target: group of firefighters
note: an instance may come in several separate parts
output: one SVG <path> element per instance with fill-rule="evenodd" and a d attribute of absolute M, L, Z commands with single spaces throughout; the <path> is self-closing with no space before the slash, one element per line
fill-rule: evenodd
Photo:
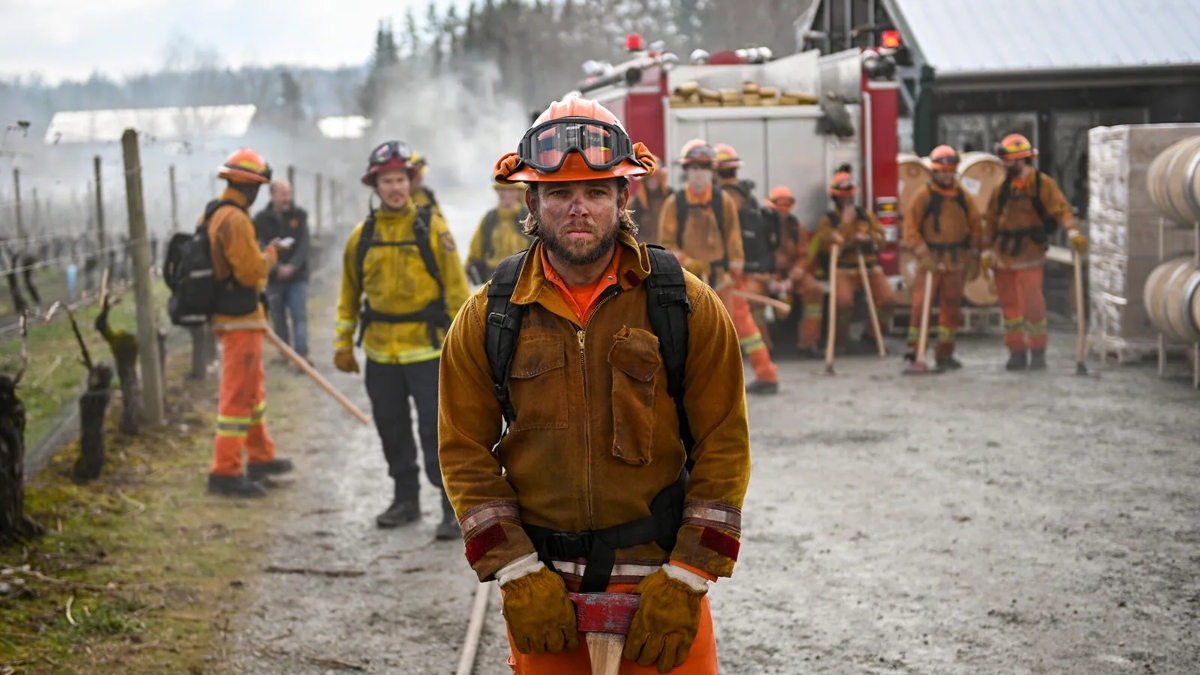
<path fill-rule="evenodd" d="M 828 186 L 832 206 L 810 233 L 791 212 L 797 203 L 787 187 L 771 188 L 756 231 L 743 233 L 740 219 L 756 202 L 736 174 L 741 164 L 733 147 L 693 139 L 679 153 L 684 185 L 673 192 L 659 171 L 660 160 L 628 135 L 616 117 L 597 102 L 575 97 L 552 104 L 493 169 L 499 204 L 481 222 L 464 263 L 434 196 L 422 184 L 425 162 L 403 141 L 384 142 L 371 153 L 361 181 L 378 201 L 345 243 L 333 362 L 342 372 L 357 373 L 356 345 L 365 353 L 365 383 L 395 493 L 376 525 L 392 528 L 419 520 L 417 446 L 429 481 L 442 493 L 443 516 L 436 537 L 463 540 L 468 561 L 481 581 L 499 581 L 515 673 L 592 673 L 572 592 L 630 594 L 638 598 L 624 643 L 625 673 L 717 673 L 716 647 L 706 592 L 712 582 L 731 575 L 740 547 L 741 513 L 751 465 L 746 394 L 778 392 L 778 372 L 750 302 L 757 295 L 791 295 L 804 305 L 797 343 L 802 353 L 818 357 L 828 275 L 836 274 L 837 340 L 846 340 L 854 295 L 865 283 L 885 319 L 896 301 L 877 258 L 884 234 L 874 215 L 855 205 L 857 188 L 847 166 L 836 172 Z M 1009 176 L 982 216 L 956 181 L 956 151 L 943 145 L 932 152 L 933 177 L 906 209 L 903 240 L 933 281 L 914 288 L 914 328 L 925 293 L 941 296 L 936 366 L 951 369 L 966 277 L 994 272 L 1003 309 L 1009 370 L 1045 367 L 1046 323 L 1041 284 L 1045 220 L 1057 219 L 1081 254 L 1087 245 L 1055 181 L 1035 170 L 1029 140 L 1013 134 L 998 149 Z M 213 317 L 224 351 L 218 431 L 209 487 L 215 493 L 261 497 L 263 478 L 291 470 L 291 462 L 276 457 L 266 429 L 262 347 L 265 318 L 260 307 L 247 315 Z M 275 240 L 260 249 L 246 210 L 271 172 L 259 154 L 241 149 L 219 171 L 229 185 L 208 227 L 216 275 L 261 290 L 285 243 Z M 764 236 L 775 263 L 767 273 L 747 264 L 747 246 L 762 247 Z M 745 384 L 743 358 L 749 359 L 756 381 Z M 916 335 L 910 333 L 908 359 L 915 360 Z M 414 434 L 409 401 L 418 418 Z"/>

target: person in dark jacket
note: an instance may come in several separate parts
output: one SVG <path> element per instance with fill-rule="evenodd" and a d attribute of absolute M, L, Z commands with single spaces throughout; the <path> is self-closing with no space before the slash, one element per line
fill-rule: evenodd
<path fill-rule="evenodd" d="M 267 288 L 268 301 L 274 332 L 302 357 L 308 360 L 307 284 L 309 276 L 308 260 L 310 243 L 306 212 L 293 204 L 291 186 L 287 180 L 279 179 L 270 183 L 270 204 L 255 216 L 254 221 L 259 242 L 264 247 L 272 240 L 294 239 L 291 249 L 282 253 L 278 265 L 270 271 Z M 289 331 L 289 314 L 293 331 Z"/>

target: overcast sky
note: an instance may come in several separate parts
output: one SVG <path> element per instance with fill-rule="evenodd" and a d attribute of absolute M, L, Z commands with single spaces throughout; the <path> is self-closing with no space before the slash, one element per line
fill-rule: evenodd
<path fill-rule="evenodd" d="M 85 79 L 96 70 L 112 78 L 161 69 L 172 51 L 195 52 L 189 45 L 216 51 L 223 65 L 279 64 L 330 66 L 365 64 L 372 49 L 374 31 L 380 19 L 391 17 L 398 33 L 403 30 L 404 15 L 410 6 L 423 21 L 429 0 L 194 0 L 0 0 L 0 76 L 28 75 L 36 70 L 51 84 L 65 78 Z M 433 0 L 442 12 L 452 3 L 465 10 L 468 0 Z"/>

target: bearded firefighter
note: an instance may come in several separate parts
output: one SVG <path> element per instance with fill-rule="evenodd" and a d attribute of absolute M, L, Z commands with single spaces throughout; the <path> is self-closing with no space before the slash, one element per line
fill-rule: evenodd
<path fill-rule="evenodd" d="M 638 604 L 624 642 L 620 673 L 716 674 L 717 658 L 707 593 L 708 584 L 732 573 L 739 547 L 741 511 L 750 465 L 747 412 L 737 334 L 716 293 L 663 251 L 638 243 L 629 213 L 629 178 L 654 174 L 657 164 L 643 143 L 632 144 L 617 118 L 599 103 L 577 97 L 554 103 L 529 128 L 518 147 L 495 164 L 495 180 L 528 182 L 529 231 L 537 237 L 532 249 L 503 263 L 487 286 L 471 296 L 449 333 L 443 357 L 440 452 L 445 483 L 462 524 L 467 559 L 482 581 L 499 581 L 514 672 L 521 674 L 591 674 L 589 648 L 569 592 L 634 595 Z M 669 303 L 680 321 L 664 334 L 659 320 Z M 493 362 L 507 342 L 509 368 L 496 370 Z M 684 342 L 665 359 L 664 343 L 671 345 L 684 332 Z"/>
<path fill-rule="evenodd" d="M 1041 370 L 1046 368 L 1045 352 L 1047 344 L 1046 306 L 1043 291 L 1043 270 L 1049 238 L 1060 226 L 1066 230 L 1071 247 L 1081 255 L 1087 250 L 1087 240 L 1082 233 L 1069 203 L 1054 180 L 1036 169 L 1033 163 L 1036 152 L 1027 138 L 1019 134 L 1010 134 L 1001 141 L 996 151 L 1006 170 L 1005 181 L 992 194 L 986 209 L 984 251 L 981 262 L 984 269 L 994 267 L 999 299 L 1003 314 L 1005 342 L 1010 354 L 1006 366 L 1008 371 Z"/>
<path fill-rule="evenodd" d="M 360 372 L 354 353 L 356 328 L 367 359 L 365 383 L 394 490 L 391 505 L 375 519 L 379 528 L 393 528 L 420 520 L 417 442 L 413 434 L 409 400 L 414 403 L 425 474 L 434 487 L 441 491 L 443 518 L 436 531 L 437 539 L 451 540 L 460 536 L 457 520 L 444 490 L 438 463 L 438 384 L 440 359 L 445 332 L 469 293 L 465 271 L 450 230 L 435 208 L 416 206 L 410 194 L 410 179 L 417 173 L 408 144 L 393 140 L 379 145 L 371 154 L 361 182 L 373 190 L 381 205 L 353 230 L 345 246 L 335 339 L 335 367 L 346 373 Z"/>
<path fill-rule="evenodd" d="M 936 367 L 942 370 L 957 370 L 963 366 L 954 356 L 957 332 L 962 322 L 962 305 L 966 278 L 969 272 L 978 273 L 978 259 L 982 233 L 980 213 L 972 198 L 967 195 L 957 179 L 958 154 L 951 146 L 941 145 L 931 151 L 932 181 L 919 188 L 910 201 L 903 223 L 903 243 L 917 259 L 920 270 L 914 285 L 906 358 L 914 369 L 925 359 L 916 359 L 926 292 L 940 297 L 937 345 L 935 349 Z M 932 273 L 932 286 L 926 289 L 926 273 Z"/>

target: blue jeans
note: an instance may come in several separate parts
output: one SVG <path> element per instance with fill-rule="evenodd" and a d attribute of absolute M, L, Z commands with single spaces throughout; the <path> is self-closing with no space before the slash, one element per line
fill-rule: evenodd
<path fill-rule="evenodd" d="M 298 281 L 285 283 L 271 284 L 267 287 L 268 300 L 274 332 L 286 343 L 290 345 L 302 357 L 307 358 L 308 352 L 307 281 Z M 290 314 L 294 335 L 289 329 L 288 318 Z"/>

